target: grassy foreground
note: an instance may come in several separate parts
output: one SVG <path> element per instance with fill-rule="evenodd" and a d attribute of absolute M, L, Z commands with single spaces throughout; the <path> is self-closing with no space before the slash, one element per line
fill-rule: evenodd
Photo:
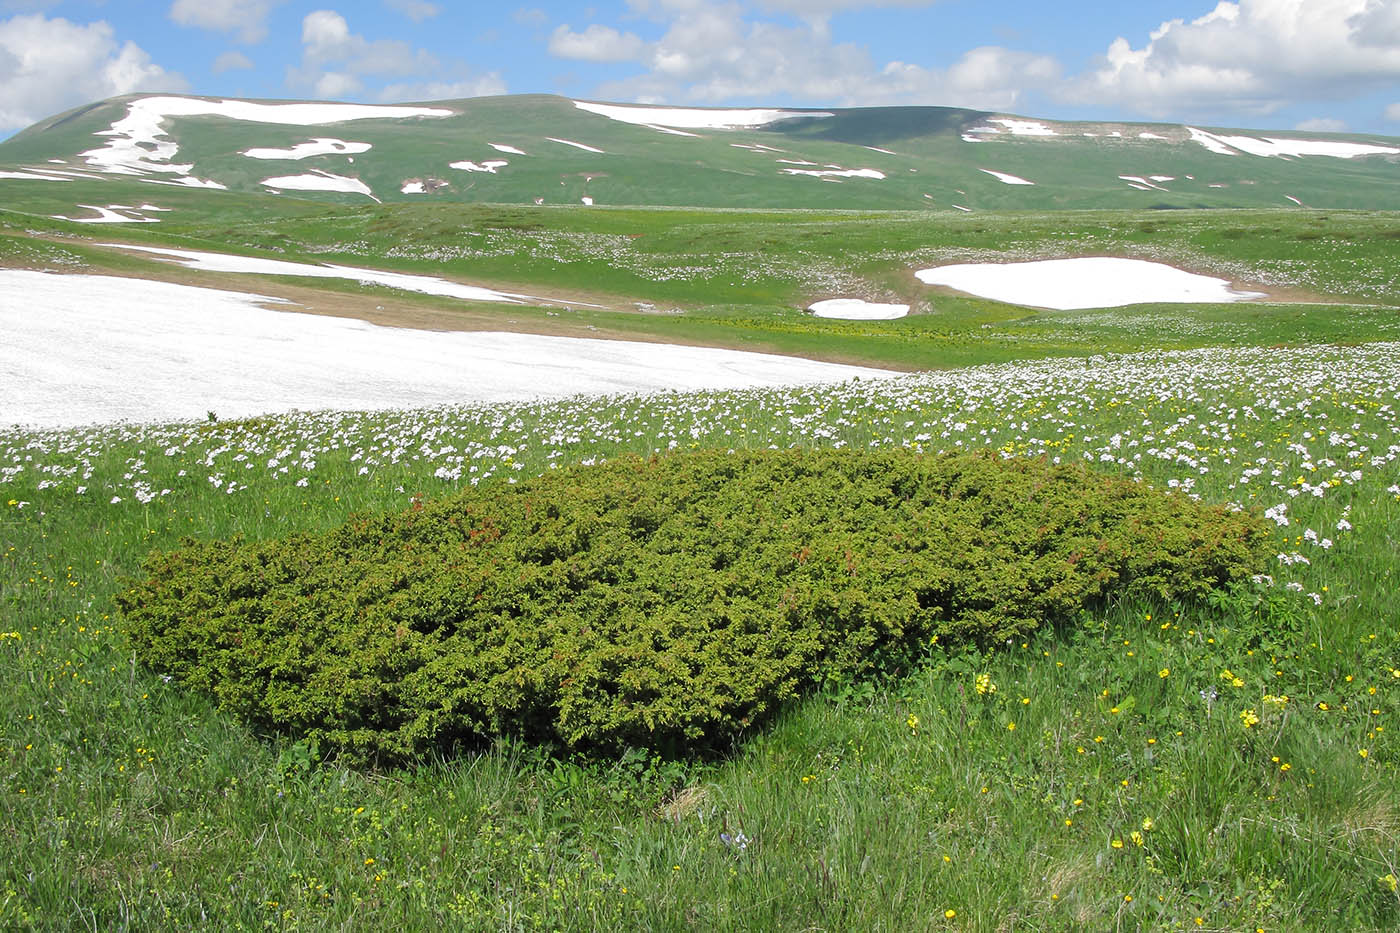
<path fill-rule="evenodd" d="M 989 366 L 823 388 L 376 414 L 305 414 L 248 421 L 0 435 L 0 816 L 9 854 L 0 864 L 0 925 L 8 928 L 563 929 L 1393 929 L 1400 921 L 1396 718 L 1400 688 L 1400 625 L 1394 599 L 1400 519 L 1400 346 L 1382 343 L 1281 349 L 1209 349 Z M 136 664 L 112 618 L 112 596 L 152 547 L 241 532 L 255 539 L 334 526 L 355 510 L 402 508 L 460 485 L 502 483 L 564 464 L 667 449 L 793 446 L 954 449 L 1082 461 L 1188 495 L 1263 511 L 1274 521 L 1278 556 L 1255 590 L 1209 605 L 1109 604 L 1065 628 L 985 654 L 931 650 L 922 664 L 872 682 L 831 682 L 719 761 L 666 761 L 634 751 L 609 760 L 559 759 L 512 741 L 395 771 L 351 770 L 286 737 L 260 736 Z"/>

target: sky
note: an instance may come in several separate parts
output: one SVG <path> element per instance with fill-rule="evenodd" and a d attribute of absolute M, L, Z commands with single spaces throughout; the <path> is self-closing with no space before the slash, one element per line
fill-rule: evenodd
<path fill-rule="evenodd" d="M 400 0 L 0 0 L 0 138 L 73 107 L 127 92 L 164 91 L 226 97 L 321 99 L 382 103 L 521 93 L 550 93 L 596 100 L 694 105 L 848 106 L 931 105 L 996 110 L 1051 119 L 1126 120 L 1400 135 L 1400 0 L 1059 0 L 718 0 L 603 0 L 592 5 L 549 2 Z"/>

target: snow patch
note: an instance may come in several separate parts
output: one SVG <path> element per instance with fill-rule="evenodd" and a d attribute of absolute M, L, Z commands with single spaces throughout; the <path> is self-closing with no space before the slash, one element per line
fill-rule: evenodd
<path fill-rule="evenodd" d="M 1268 137 L 1258 138 L 1249 136 L 1213 134 L 1188 126 L 1192 139 L 1211 151 L 1223 154 L 1235 154 L 1242 152 L 1261 157 L 1280 157 L 1325 156 L 1347 159 L 1371 155 L 1400 155 L 1400 148 L 1373 144 L 1328 140 L 1311 140 Z"/>
<path fill-rule="evenodd" d="M 260 184 L 270 188 L 290 190 L 326 191 L 363 194 L 374 199 L 373 191 L 360 180 L 323 171 L 316 170 L 311 173 L 287 176 L 279 176 L 263 179 Z"/>
<path fill-rule="evenodd" d="M 1143 177 L 1131 175 L 1118 175 L 1119 179 L 1129 182 L 1132 187 L 1148 190 L 1153 189 L 1165 192 L 1169 190 L 1162 187 Z M 1160 176 L 1152 176 L 1156 179 Z"/>
<path fill-rule="evenodd" d="M 553 304 L 600 307 L 580 302 L 561 300 L 553 301 L 522 294 L 507 293 L 432 277 L 328 264 L 311 264 L 226 254 L 112 243 L 100 244 L 107 247 L 150 253 L 171 260 L 184 267 L 202 271 L 325 278 L 347 279 L 431 295 L 455 298 L 470 301 L 490 301 L 519 304 L 524 303 Z"/>
<path fill-rule="evenodd" d="M 178 154 L 178 145 L 166 136 L 166 120 L 171 117 L 190 116 L 216 116 L 247 122 L 303 126 L 367 119 L 399 119 L 411 117 L 445 117 L 453 115 L 454 111 L 436 108 L 335 103 L 264 103 L 232 99 L 210 100 L 188 97 L 152 96 L 138 99 L 129 103 L 126 116 L 94 135 L 112 137 L 103 147 L 80 153 L 88 165 L 107 173 L 132 175 L 169 174 L 189 176 L 193 164 L 177 164 L 170 161 Z M 190 178 L 193 187 L 225 187 Z"/>
<path fill-rule="evenodd" d="M 411 181 L 403 184 L 400 190 L 402 194 L 421 194 L 426 193 L 424 183 L 420 181 Z"/>
<path fill-rule="evenodd" d="M 1013 119 L 1009 118 L 991 118 L 988 122 L 1003 125 L 1010 134 L 1020 136 L 1036 136 L 1040 137 L 1061 135 L 1039 121 Z"/>
<path fill-rule="evenodd" d="M 1087 257 L 1027 262 L 955 264 L 916 271 L 915 276 L 927 284 L 945 286 L 978 296 L 1012 304 L 1060 310 L 1112 307 L 1143 303 L 1235 302 L 1264 296 L 1260 293 L 1232 290 L 1227 280 L 1194 274 L 1158 262 L 1110 257 Z"/>
<path fill-rule="evenodd" d="M 35 172 L 19 171 L 0 171 L 0 179 L 42 180 L 46 181 L 67 182 L 73 179 L 59 175 L 43 174 Z"/>
<path fill-rule="evenodd" d="M 895 152 L 882 148 L 871 146 L 863 146 L 868 150 L 890 155 L 898 155 Z"/>
<path fill-rule="evenodd" d="M 691 129 L 729 129 L 759 127 L 783 120 L 806 118 L 827 118 L 835 115 L 822 111 L 800 111 L 773 109 L 723 109 L 677 108 L 594 103 L 575 100 L 574 105 L 579 109 L 625 123 L 648 126 L 652 128 L 665 127 Z"/>
<path fill-rule="evenodd" d="M 546 137 L 547 140 L 566 145 L 590 152 L 604 154 L 604 150 L 585 144 L 565 139 L 550 137 Z"/>
<path fill-rule="evenodd" d="M 492 148 L 503 153 L 519 155 L 528 155 L 525 151 L 509 145 L 497 143 L 487 143 Z"/>
<path fill-rule="evenodd" d="M 891 320 L 907 316 L 910 305 L 873 303 L 860 299 L 842 298 L 819 301 L 806 308 L 815 316 L 825 318 L 856 320 Z"/>
<path fill-rule="evenodd" d="M 998 180 L 1005 184 L 1012 185 L 1016 185 L 1033 186 L 1035 183 L 1014 175 L 986 169 L 978 169 L 981 171 L 994 177 Z"/>
<path fill-rule="evenodd" d="M 1168 137 L 1149 132 L 1140 132 L 1137 138 L 1148 140 L 1166 140 Z"/>
<path fill-rule="evenodd" d="M 885 179 L 887 175 L 877 170 L 865 168 L 859 169 L 844 169 L 840 168 L 811 170 L 801 169 L 786 168 L 780 169 L 781 173 L 791 175 L 802 175 L 816 177 L 826 180 L 833 180 L 841 178 L 858 178 Z"/>
<path fill-rule="evenodd" d="M 204 419 L 209 409 L 231 419 L 298 409 L 369 410 L 536 400 L 574 395 L 739 389 L 892 377 L 899 373 L 768 354 L 648 343 L 490 332 L 438 332 L 378 326 L 362 321 L 259 307 L 274 300 L 244 293 L 120 277 L 0 270 L 0 373 L 0 423 L 55 429 L 113 421 L 155 422 Z"/>
<path fill-rule="evenodd" d="M 589 206 L 594 206 L 594 199 L 589 196 L 583 196 L 580 200 L 584 205 Z"/>
<path fill-rule="evenodd" d="M 250 148 L 242 153 L 245 157 L 267 160 L 298 160 L 319 155 L 364 153 L 372 148 L 370 143 L 358 142 L 348 142 L 333 138 L 314 138 L 307 142 L 301 143 L 287 149 L 267 148 Z"/>
<path fill-rule="evenodd" d="M 498 169 L 509 165 L 508 160 L 487 160 L 479 164 L 471 161 L 461 161 L 450 163 L 449 167 L 465 171 L 496 174 Z"/>
<path fill-rule="evenodd" d="M 98 212 L 98 217 L 70 217 L 59 215 L 52 215 L 54 219 L 83 223 L 159 223 L 158 219 L 138 215 L 133 217 L 126 214 L 117 213 L 119 209 L 133 212 L 137 209 L 120 205 L 113 205 L 105 207 L 81 204 L 75 206 Z"/>

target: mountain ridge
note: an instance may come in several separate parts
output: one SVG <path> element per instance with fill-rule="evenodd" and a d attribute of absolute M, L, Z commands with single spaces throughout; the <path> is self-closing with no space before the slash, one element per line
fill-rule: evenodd
<path fill-rule="evenodd" d="M 10 190 L 44 180 L 151 183 L 343 202 L 438 200 L 491 203 L 764 208 L 994 210 L 1286 207 L 1400 209 L 1400 139 L 1363 134 L 1258 131 L 1164 123 L 1061 121 L 954 107 L 797 108 L 667 107 L 588 101 L 551 95 L 515 95 L 387 105 L 138 94 L 99 101 L 46 118 L 0 144 L 0 183 Z"/>

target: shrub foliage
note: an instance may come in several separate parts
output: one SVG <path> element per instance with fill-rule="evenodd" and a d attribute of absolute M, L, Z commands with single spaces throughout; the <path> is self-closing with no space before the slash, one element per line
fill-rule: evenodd
<path fill-rule="evenodd" d="M 1260 520 L 1073 466 L 979 455 L 936 457 L 897 451 L 704 452 L 565 469 L 514 485 L 471 491 L 399 513 L 356 517 L 336 530 L 258 543 L 185 541 L 180 550 L 154 554 L 117 602 L 138 657 L 263 727 L 307 736 L 356 759 L 404 759 L 461 739 L 505 733 L 599 751 L 632 745 L 671 749 L 719 744 L 825 676 L 856 677 L 929 641 L 997 643 L 1070 618 L 1086 605 L 1113 595 L 1196 598 L 1259 570 L 1264 534 Z"/>

